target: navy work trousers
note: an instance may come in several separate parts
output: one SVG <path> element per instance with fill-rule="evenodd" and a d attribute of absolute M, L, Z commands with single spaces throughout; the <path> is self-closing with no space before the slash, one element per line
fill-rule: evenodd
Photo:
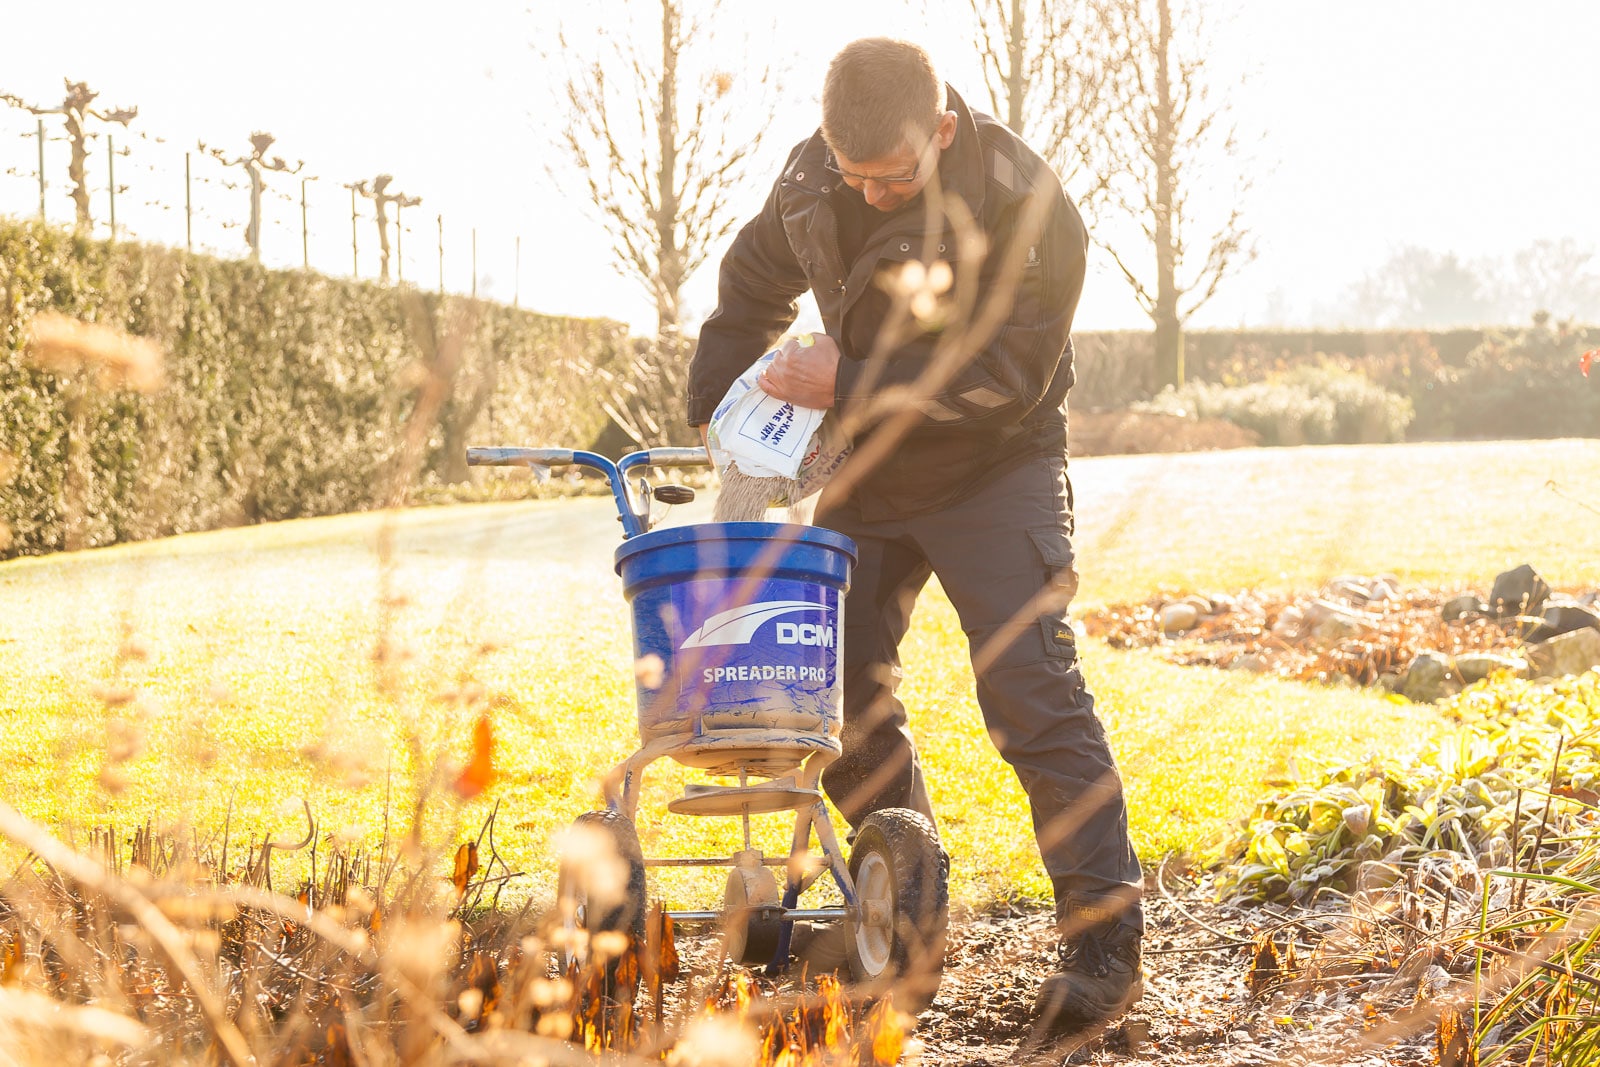
<path fill-rule="evenodd" d="M 1026 792 L 1044 866 L 1055 887 L 1059 912 L 1068 896 L 1124 902 L 1126 921 L 1137 925 L 1142 872 L 1129 840 L 1123 788 L 1105 734 L 1082 676 L 1066 608 L 1078 586 L 1071 541 L 1071 502 L 1064 455 L 1035 457 L 999 473 L 977 493 L 954 505 L 909 518 L 866 522 L 852 500 L 824 501 L 816 522 L 853 538 L 860 552 L 845 606 L 843 756 L 824 771 L 823 784 L 831 800 L 852 825 L 881 807 L 907 807 L 934 816 L 897 688 L 901 675 L 898 647 L 908 628 L 914 600 L 931 575 L 937 575 L 967 634 L 984 722 L 1002 757 L 1014 768 Z"/>

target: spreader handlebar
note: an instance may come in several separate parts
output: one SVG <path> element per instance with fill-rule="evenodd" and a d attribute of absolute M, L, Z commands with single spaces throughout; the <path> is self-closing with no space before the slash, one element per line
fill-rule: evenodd
<path fill-rule="evenodd" d="M 575 462 L 576 451 L 571 449 L 511 447 L 468 447 L 467 452 L 467 465 L 535 466 L 549 467 L 571 465 Z"/>
<path fill-rule="evenodd" d="M 636 465 L 643 465 L 661 468 L 672 468 L 709 466 L 711 462 L 705 449 L 696 447 L 659 447 L 631 454 L 619 461 L 619 467 L 630 467 Z"/>
<path fill-rule="evenodd" d="M 468 465 L 522 466 L 535 469 L 576 465 L 589 467 L 603 473 L 611 487 L 626 539 L 647 531 L 650 523 L 648 487 L 641 488 L 639 504 L 631 500 L 627 478 L 629 471 L 636 467 L 679 467 L 710 466 L 710 460 L 706 450 L 697 448 L 657 448 L 632 452 L 616 462 L 597 453 L 572 449 L 513 447 L 471 447 L 467 449 Z"/>

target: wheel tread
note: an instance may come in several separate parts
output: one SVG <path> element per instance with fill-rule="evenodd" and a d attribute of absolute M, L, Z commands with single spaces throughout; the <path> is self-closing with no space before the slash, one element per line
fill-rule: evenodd
<path fill-rule="evenodd" d="M 936 993 L 942 971 L 949 912 L 948 885 L 950 857 L 940 843 L 934 825 L 925 815 L 909 809 L 889 808 L 869 814 L 858 827 L 851 859 L 852 877 L 858 869 L 857 857 L 876 848 L 880 839 L 897 877 L 895 937 L 890 973 L 879 978 L 903 977 L 913 966 L 919 973 L 914 983 L 901 982 L 896 994 L 901 1007 L 914 1013 L 926 1007 Z M 852 941 L 851 964 L 859 979 L 876 977 L 864 974 Z M 931 898 L 907 902 L 902 898 L 908 888 Z M 915 923 L 909 931 L 901 925 L 904 919 Z M 908 906 L 915 915 L 900 914 Z"/>

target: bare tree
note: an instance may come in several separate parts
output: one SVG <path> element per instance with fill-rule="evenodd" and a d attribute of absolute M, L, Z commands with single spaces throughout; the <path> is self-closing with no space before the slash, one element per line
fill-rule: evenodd
<path fill-rule="evenodd" d="M 0 93 L 0 99 L 38 116 L 59 115 L 63 118 L 70 147 L 69 175 L 76 212 L 76 225 L 81 230 L 88 230 L 92 226 L 86 168 L 88 132 L 84 123 L 90 118 L 126 127 L 137 114 L 137 108 L 108 110 L 96 109 L 91 106 L 99 94 L 84 83 L 64 79 L 66 94 L 61 104 L 54 107 L 31 106 L 15 95 Z"/>
<path fill-rule="evenodd" d="M 1101 0 L 966 0 L 976 30 L 975 39 L 993 112 L 1051 163 L 1071 192 L 1076 180 L 1087 174 L 1096 186 L 1105 180 L 1088 168 L 1090 144 L 1088 129 L 1098 116 L 1105 73 L 1105 20 Z"/>
<path fill-rule="evenodd" d="M 208 153 L 226 166 L 240 166 L 247 172 L 250 185 L 250 217 L 246 232 L 246 238 L 253 260 L 259 261 L 262 217 L 262 198 L 265 187 L 265 172 L 295 174 L 304 167 L 304 161 L 298 161 L 292 167 L 279 155 L 267 161 L 266 154 L 275 141 L 275 137 L 269 133 L 257 131 L 250 136 L 251 152 L 230 160 L 222 149 L 207 147 L 203 142 L 199 146 L 200 150 Z"/>
<path fill-rule="evenodd" d="M 661 443 L 683 424 L 688 359 L 682 334 L 684 286 L 741 219 L 731 206 L 774 113 L 771 69 L 745 64 L 749 49 L 732 49 L 746 73 L 735 74 L 716 65 L 721 48 L 713 31 L 721 4 L 712 0 L 691 12 L 692 0 L 614 0 L 601 15 L 607 27 L 599 53 L 575 48 L 565 28 L 557 37 L 569 63 L 560 94 L 569 119 L 556 139 L 556 149 L 580 176 L 586 200 L 610 234 L 618 272 L 637 281 L 650 296 L 658 316 L 655 342 L 642 349 L 628 374 L 605 385 L 616 422 L 640 443 Z"/>
<path fill-rule="evenodd" d="M 1136 221 L 1142 237 L 1139 241 L 1102 240 L 1154 324 L 1157 379 L 1160 384 L 1182 385 L 1184 377 L 1182 330 L 1185 321 L 1214 295 L 1225 278 L 1255 257 L 1254 245 L 1238 199 L 1250 183 L 1238 158 L 1237 130 L 1230 122 L 1228 101 L 1211 82 L 1209 39 L 1198 0 L 1106 0 L 1105 11 L 1113 50 L 1109 56 L 1103 113 L 1095 148 L 1106 182 L 1089 200 L 1101 217 L 1107 208 Z M 1205 174 L 1212 184 L 1229 189 L 1234 202 L 1201 244 L 1191 242 L 1196 212 L 1193 197 Z M 1135 268 L 1136 256 L 1153 252 L 1154 274 Z"/>
<path fill-rule="evenodd" d="M 400 211 L 405 207 L 417 206 L 422 202 L 421 197 L 387 191 L 394 179 L 388 174 L 378 174 L 370 184 L 364 180 L 350 186 L 361 195 L 373 201 L 380 246 L 380 282 L 387 283 L 389 279 L 390 244 L 388 234 L 387 207 L 392 204 L 396 209 L 396 226 L 397 240 L 400 235 Z M 403 262 L 400 266 L 400 273 L 403 278 Z"/>
<path fill-rule="evenodd" d="M 607 25 L 627 25 L 626 31 L 607 33 L 604 53 L 580 58 L 569 67 L 562 94 L 570 119 L 557 138 L 557 147 L 583 178 L 585 191 L 611 236 L 620 272 L 637 279 L 656 304 L 659 340 L 676 340 L 681 330 L 681 292 L 685 283 L 739 220 L 729 206 L 772 115 L 770 100 L 761 108 L 771 74 L 737 75 L 708 63 L 720 4 L 713 0 L 696 15 L 690 14 L 690 0 L 616 0 L 617 18 Z M 564 53 L 578 55 L 564 30 L 559 38 Z M 649 11 L 652 28 L 644 29 L 644 12 Z"/>

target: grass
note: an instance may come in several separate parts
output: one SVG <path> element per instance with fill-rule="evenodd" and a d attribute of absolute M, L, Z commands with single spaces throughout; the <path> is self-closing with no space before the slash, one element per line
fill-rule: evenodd
<path fill-rule="evenodd" d="M 0 789 L 28 814 L 63 828 L 154 819 L 214 832 L 231 811 L 235 835 L 299 836 L 298 797 L 306 797 L 326 830 L 375 845 L 449 775 L 448 760 L 464 758 L 477 707 L 458 698 L 467 686 L 494 693 L 499 783 L 479 801 L 426 804 L 428 839 L 444 843 L 474 830 L 498 800 L 497 845 L 540 895 L 549 891 L 554 833 L 595 802 L 597 776 L 635 747 L 630 635 L 610 556 L 618 535 L 606 499 L 586 498 L 339 517 L 207 534 L 0 565 Z M 1336 573 L 1392 571 L 1408 581 L 1487 585 L 1497 571 L 1527 560 L 1557 585 L 1600 584 L 1590 512 L 1544 487 L 1551 479 L 1579 496 L 1600 469 L 1600 442 L 1557 441 L 1280 450 L 1094 459 L 1074 463 L 1084 605 L 1142 598 L 1162 589 L 1310 588 Z M 1135 843 L 1146 860 L 1201 843 L 1259 793 L 1263 775 L 1293 757 L 1331 757 L 1417 743 L 1435 727 L 1432 712 L 1359 693 L 1168 665 L 1146 652 L 1119 652 L 1085 641 L 1085 665 L 1126 781 Z M 952 892 L 964 903 L 1045 895 L 1021 791 L 984 736 L 958 622 L 934 588 L 922 599 L 906 651 L 906 689 L 954 867 Z M 730 823 L 664 815 L 685 773 L 658 763 L 641 817 L 646 851 L 684 855 L 736 847 Z M 692 872 L 657 882 L 675 905 L 720 894 L 720 878 Z M 109 735 L 130 738 L 140 753 L 117 768 L 127 785 L 113 794 L 101 782 Z M 400 651 L 389 692 L 379 686 L 372 651 L 384 633 Z M 108 707 L 105 687 L 131 686 L 138 700 Z M 769 852 L 782 846 L 781 821 L 767 817 Z M 703 501 L 673 517 L 696 522 L 709 510 Z"/>

